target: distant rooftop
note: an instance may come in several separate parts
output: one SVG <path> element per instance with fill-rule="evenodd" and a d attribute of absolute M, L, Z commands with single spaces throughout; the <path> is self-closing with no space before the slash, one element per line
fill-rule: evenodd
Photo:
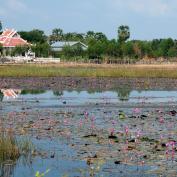
<path fill-rule="evenodd" d="M 75 45 L 79 43 L 83 46 L 87 48 L 87 47 L 88 46 L 83 43 L 79 41 L 58 41 L 60 42 L 56 42 L 51 45 L 53 47 L 57 47 L 61 48 L 65 46 L 71 46 Z"/>
<path fill-rule="evenodd" d="M 3 46 L 4 47 L 14 47 L 22 45 L 28 45 L 28 42 L 20 37 L 20 36 L 17 32 L 16 30 L 12 29 L 5 29 L 1 35 L 0 36 L 0 42 Z"/>

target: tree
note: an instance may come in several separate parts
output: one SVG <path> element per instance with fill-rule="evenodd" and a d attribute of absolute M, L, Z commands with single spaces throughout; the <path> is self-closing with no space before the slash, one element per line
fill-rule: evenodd
<path fill-rule="evenodd" d="M 106 49 L 105 53 L 106 51 L 106 55 L 108 55 L 110 57 L 118 57 L 119 55 L 119 49 L 118 51 L 119 48 L 117 43 L 116 40 L 110 40 L 112 41 L 108 41 Z"/>
<path fill-rule="evenodd" d="M 72 47 L 68 45 L 64 46 L 64 47 L 62 51 L 63 56 L 67 58 L 68 59 L 79 57 L 83 57 L 85 52 L 84 51 L 80 45 L 72 46 Z"/>
<path fill-rule="evenodd" d="M 0 20 L 0 33 L 2 30 L 2 22 Z"/>
<path fill-rule="evenodd" d="M 72 32 L 73 33 L 70 32 L 65 34 L 64 35 L 63 39 L 66 41 L 84 41 L 84 34 L 80 33 Z"/>
<path fill-rule="evenodd" d="M 119 27 L 118 30 L 118 40 L 120 43 L 124 42 L 130 38 L 130 31 L 129 26 L 125 26 L 123 25 Z"/>
<path fill-rule="evenodd" d="M 135 53 L 134 50 L 134 46 L 132 41 L 128 41 L 130 42 L 127 42 L 122 45 L 122 50 L 124 58 L 125 57 L 134 58 Z"/>
<path fill-rule="evenodd" d="M 47 42 L 45 43 L 38 43 L 36 44 L 31 47 L 33 52 L 35 52 L 36 56 L 39 57 L 49 57 L 49 56 L 51 52 L 51 47 Z"/>
<path fill-rule="evenodd" d="M 11 54 L 14 56 L 16 55 L 20 55 L 25 56 L 25 51 L 26 53 L 29 49 L 29 46 L 25 45 L 26 46 L 17 46 L 13 49 Z"/>
<path fill-rule="evenodd" d="M 55 28 L 54 30 L 53 28 L 52 35 L 49 36 L 49 39 L 50 43 L 55 43 L 53 42 L 61 41 L 63 38 L 63 30 L 59 28 Z"/>
<path fill-rule="evenodd" d="M 93 40 L 95 36 L 95 32 L 93 31 L 88 31 L 86 34 L 85 38 L 85 42 L 88 44 L 91 40 Z"/>
<path fill-rule="evenodd" d="M 46 43 L 47 41 L 47 37 L 44 32 L 44 31 L 38 29 L 34 29 L 34 30 L 28 32 L 24 31 L 17 32 L 21 35 L 21 37 L 29 42 L 34 44 L 39 43 Z"/>
<path fill-rule="evenodd" d="M 94 59 L 95 58 L 102 58 L 102 57 L 106 52 L 106 46 L 107 48 L 106 42 L 100 41 L 92 40 L 89 45 L 87 50 L 89 57 L 90 58 Z"/>
<path fill-rule="evenodd" d="M 1 43 L 0 44 L 0 57 L 2 55 L 3 51 L 3 47 Z"/>
<path fill-rule="evenodd" d="M 102 42 L 107 41 L 107 39 L 106 35 L 101 32 L 97 32 L 96 34 L 95 32 L 94 39 L 98 41 L 104 41 Z"/>
<path fill-rule="evenodd" d="M 173 47 L 174 45 L 174 43 L 172 39 L 170 38 L 166 39 L 163 39 L 161 42 L 159 48 L 160 46 L 161 51 L 161 55 L 165 57 L 169 56 L 168 55 L 168 53 L 169 49 Z"/>

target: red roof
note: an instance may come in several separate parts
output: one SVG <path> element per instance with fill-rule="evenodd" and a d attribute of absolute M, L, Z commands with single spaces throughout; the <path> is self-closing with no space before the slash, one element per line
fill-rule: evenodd
<path fill-rule="evenodd" d="M 15 30 L 11 29 L 6 29 L 0 36 L 0 42 L 3 46 L 4 47 L 14 47 L 22 45 L 29 45 L 29 43 L 20 37 L 20 36 Z"/>

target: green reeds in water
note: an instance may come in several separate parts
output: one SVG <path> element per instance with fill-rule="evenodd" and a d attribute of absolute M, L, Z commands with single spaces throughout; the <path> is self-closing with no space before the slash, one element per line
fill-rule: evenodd
<path fill-rule="evenodd" d="M 0 136 L 0 163 L 3 163 L 10 160 L 12 161 L 16 161 L 20 156 L 20 149 L 18 148 L 18 144 L 16 138 L 13 136 L 6 133 L 1 133 Z"/>
<path fill-rule="evenodd" d="M 22 159 L 23 161 L 23 163 L 28 164 L 31 162 L 32 152 L 34 151 L 34 147 L 31 141 L 27 138 L 21 138 L 17 139 L 12 133 L 1 132 L 0 135 L 0 176 L 10 177 L 13 173 L 15 166 L 18 160 Z"/>

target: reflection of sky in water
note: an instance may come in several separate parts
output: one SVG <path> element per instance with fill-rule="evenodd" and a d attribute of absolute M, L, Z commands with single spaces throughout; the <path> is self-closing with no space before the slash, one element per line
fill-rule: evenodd
<path fill-rule="evenodd" d="M 88 169 L 90 169 L 84 160 L 80 161 L 81 160 L 76 160 L 77 156 L 77 153 L 67 146 L 62 143 L 57 142 L 57 147 L 55 142 L 54 141 L 34 140 L 35 145 L 49 152 L 56 152 L 55 158 L 46 158 L 42 159 L 38 157 L 35 158 L 33 162 L 30 166 L 17 165 L 15 169 L 14 176 L 15 177 L 22 177 L 26 176 L 27 177 L 33 177 L 36 171 L 44 172 L 48 169 L 50 169 L 50 172 L 45 176 L 48 177 L 61 177 L 65 175 L 68 176 L 80 176 L 87 177 L 91 176 L 91 170 Z M 101 166 L 99 175 L 97 172 L 94 176 L 96 177 L 99 176 L 120 176 L 118 175 L 129 177 L 139 177 L 144 176 L 145 172 L 148 170 L 153 170 L 157 168 L 153 166 L 130 166 L 121 164 L 119 165 L 115 165 L 115 164 L 111 162 L 107 162 Z M 154 177 L 157 175 L 145 175 L 148 176 Z"/>
<path fill-rule="evenodd" d="M 59 177 L 65 174 L 69 174 L 71 176 L 81 176 L 80 170 L 82 169 L 85 172 L 86 176 L 90 176 L 88 168 L 86 161 L 82 161 L 78 160 L 77 153 L 72 149 L 62 140 L 55 141 L 45 140 L 40 140 L 33 139 L 35 146 L 46 150 L 49 154 L 49 158 L 44 158 L 36 157 L 33 162 L 30 166 L 26 166 L 20 163 L 17 164 L 14 170 L 14 177 L 29 177 L 34 176 L 36 171 L 44 172 L 48 169 L 52 170 L 45 176 L 57 176 Z M 46 91 L 45 93 L 37 94 L 22 94 L 15 98 L 3 98 L 3 102 L 1 103 L 3 112 L 11 110 L 15 111 L 20 110 L 24 106 L 35 108 L 37 108 L 41 106 L 48 107 L 64 105 L 64 101 L 66 101 L 66 105 L 82 105 L 86 105 L 90 103 L 120 103 L 120 92 L 112 91 L 90 93 L 86 91 L 79 92 L 75 91 L 70 92 L 68 91 L 63 91 L 61 96 L 55 95 L 53 91 Z M 128 176 L 126 177 L 156 176 L 151 174 L 144 175 L 148 170 L 152 170 L 157 167 L 139 166 L 137 169 L 137 166 L 120 165 L 116 165 L 112 162 L 108 162 L 104 164 L 100 173 L 99 176 Z M 167 102 L 172 100 L 177 101 L 177 91 L 132 91 L 128 94 L 128 103 L 138 103 L 143 101 L 148 102 L 154 103 Z M 52 152 L 56 152 L 55 158 L 50 158 L 50 153 L 54 153 Z M 124 92 L 123 96 L 127 95 Z"/>
<path fill-rule="evenodd" d="M 15 102 L 13 101 L 36 102 L 34 103 L 39 104 L 42 106 L 48 106 L 46 105 L 52 106 L 63 105 L 63 102 L 67 101 L 66 102 L 67 105 L 81 105 L 95 103 L 118 103 L 122 102 L 121 100 L 121 96 L 118 92 L 114 91 L 111 91 L 90 93 L 86 91 L 76 92 L 78 91 L 67 92 L 69 91 L 62 91 L 63 95 L 60 96 L 54 95 L 53 91 L 46 91 L 45 93 L 37 94 L 31 94 L 19 95 L 16 99 L 10 98 L 9 99 L 5 98 L 2 100 L 5 102 L 9 101 Z M 127 95 L 127 101 L 130 103 L 138 103 L 143 102 L 158 103 L 163 102 L 163 103 L 171 101 L 177 101 L 177 91 L 131 91 L 129 95 L 128 97 Z"/>

